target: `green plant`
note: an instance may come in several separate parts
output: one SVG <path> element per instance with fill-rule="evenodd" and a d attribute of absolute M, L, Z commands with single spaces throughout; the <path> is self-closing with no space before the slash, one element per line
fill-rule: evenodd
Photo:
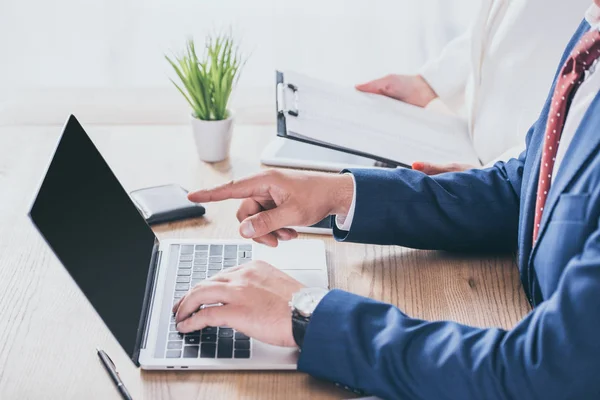
<path fill-rule="evenodd" d="M 206 40 L 206 47 L 202 61 L 198 58 L 193 39 L 188 39 L 185 52 L 180 57 L 175 56 L 173 61 L 169 56 L 164 56 L 174 69 L 184 87 L 182 88 L 172 78 L 171 81 L 177 88 L 191 106 L 195 117 L 202 120 L 223 120 L 228 118 L 227 106 L 231 93 L 239 78 L 244 62 L 239 52 L 239 47 L 235 44 L 231 35 L 217 35 L 216 37 L 208 36 Z"/>

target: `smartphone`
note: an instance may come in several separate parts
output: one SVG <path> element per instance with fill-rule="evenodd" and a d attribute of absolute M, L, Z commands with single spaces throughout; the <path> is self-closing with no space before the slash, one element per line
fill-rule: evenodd
<path fill-rule="evenodd" d="M 329 235 L 333 235 L 333 219 L 330 215 L 322 220 L 313 225 L 309 226 L 293 227 L 289 227 L 301 233 L 316 234 Z"/>

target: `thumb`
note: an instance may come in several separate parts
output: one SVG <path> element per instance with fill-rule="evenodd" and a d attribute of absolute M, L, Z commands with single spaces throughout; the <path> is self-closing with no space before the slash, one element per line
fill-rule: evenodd
<path fill-rule="evenodd" d="M 425 162 L 414 162 L 412 165 L 412 169 L 420 171 L 428 175 L 435 175 L 450 171 L 449 170 L 448 167 L 436 164 Z"/>
<path fill-rule="evenodd" d="M 443 165 L 424 162 L 416 162 L 411 165 L 414 170 L 418 170 L 428 175 L 435 175 L 443 173 L 452 172 L 458 172 L 465 171 L 471 169 L 478 168 L 475 166 L 466 164 L 462 164 L 454 163 Z"/>
<path fill-rule="evenodd" d="M 377 94 L 381 94 L 385 85 L 383 82 L 383 78 L 375 80 L 365 83 L 356 85 L 355 88 L 360 91 L 363 92 Z"/>
<path fill-rule="evenodd" d="M 242 237 L 250 239 L 261 237 L 284 227 L 294 224 L 298 220 L 296 213 L 288 207 L 283 206 L 264 211 L 251 216 L 242 221 L 240 227 L 240 233 Z"/>

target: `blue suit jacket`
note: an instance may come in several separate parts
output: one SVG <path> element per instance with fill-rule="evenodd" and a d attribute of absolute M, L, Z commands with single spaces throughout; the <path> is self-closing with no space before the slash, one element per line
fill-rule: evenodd
<path fill-rule="evenodd" d="M 517 159 L 497 164 L 492 168 L 430 177 L 412 170 L 353 170 L 357 191 L 355 215 L 350 232 L 335 231 L 338 240 L 407 246 L 424 249 L 469 250 L 518 248 L 520 274 L 525 292 L 535 308 L 512 330 L 475 328 L 452 322 L 430 322 L 411 318 L 393 306 L 337 290 L 331 291 L 318 306 L 307 330 L 298 368 L 315 376 L 331 380 L 385 398 L 436 399 L 488 399 L 505 398 L 567 399 L 600 398 L 600 95 L 593 102 L 575 135 L 549 193 L 538 241 L 532 248 L 532 228 L 542 143 L 549 107 L 549 98 L 538 120 L 527 135 L 527 150 Z M 577 40 L 591 27 L 584 22 L 571 40 L 561 62 L 561 67 Z"/>

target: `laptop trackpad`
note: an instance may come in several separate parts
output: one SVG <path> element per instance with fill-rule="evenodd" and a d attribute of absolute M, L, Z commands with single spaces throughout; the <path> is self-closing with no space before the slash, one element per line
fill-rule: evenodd
<path fill-rule="evenodd" d="M 305 271 L 297 270 L 289 270 L 284 272 L 289 275 L 304 285 L 308 287 L 314 287 L 329 288 L 328 282 L 328 278 L 327 273 L 321 271 L 309 270 L 303 270 Z"/>
<path fill-rule="evenodd" d="M 286 272 L 289 270 L 327 270 L 325 247 L 323 241 L 319 240 L 293 240 L 288 242 L 281 242 L 277 248 L 272 248 L 262 245 L 254 244 L 254 254 L 253 259 L 265 261 Z"/>

